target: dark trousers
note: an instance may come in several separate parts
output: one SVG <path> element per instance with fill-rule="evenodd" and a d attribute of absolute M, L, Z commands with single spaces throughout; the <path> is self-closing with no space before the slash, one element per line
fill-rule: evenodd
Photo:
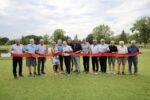
<path fill-rule="evenodd" d="M 38 60 L 38 74 L 40 74 L 40 72 L 44 72 L 44 67 L 45 61 L 45 57 L 39 57 Z"/>
<path fill-rule="evenodd" d="M 99 59 L 101 68 L 101 72 L 104 72 L 105 73 L 107 69 L 107 56 L 103 56 L 99 57 Z"/>
<path fill-rule="evenodd" d="M 84 70 L 85 71 L 89 72 L 89 57 L 87 56 L 83 56 L 83 60 Z"/>
<path fill-rule="evenodd" d="M 15 78 L 17 75 L 17 64 L 19 64 L 19 75 L 22 75 L 22 57 L 13 57 L 13 74 Z"/>
<path fill-rule="evenodd" d="M 67 73 L 70 74 L 71 61 L 71 56 L 64 56 L 64 60 L 66 68 Z"/>
<path fill-rule="evenodd" d="M 61 55 L 59 55 L 60 65 L 61 71 L 63 71 L 63 56 Z"/>
<path fill-rule="evenodd" d="M 94 72 L 98 72 L 99 68 L 98 61 L 98 57 L 92 57 L 92 67 Z M 96 70 L 95 68 L 96 66 Z"/>
<path fill-rule="evenodd" d="M 134 73 L 137 73 L 138 69 L 138 57 L 136 56 L 131 56 L 129 57 L 128 58 L 129 70 L 130 73 L 132 73 L 132 62 L 134 66 Z"/>

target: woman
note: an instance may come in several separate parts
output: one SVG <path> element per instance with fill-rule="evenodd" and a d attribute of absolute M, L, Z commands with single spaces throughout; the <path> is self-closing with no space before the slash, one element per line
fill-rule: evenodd
<path fill-rule="evenodd" d="M 71 63 L 71 58 L 70 54 L 66 53 L 67 52 L 71 52 L 72 50 L 71 46 L 67 45 L 67 42 L 65 41 L 63 41 L 63 46 L 64 44 L 63 50 L 64 54 L 64 58 L 66 69 L 66 74 L 69 75 L 70 75 L 70 71 Z"/>
<path fill-rule="evenodd" d="M 58 48 L 56 46 L 56 42 L 52 42 L 52 45 L 51 52 L 53 55 L 52 60 L 51 58 L 53 66 L 53 70 L 55 74 L 56 76 L 58 72 L 59 74 L 60 68 L 60 64 L 59 57 L 57 53 L 58 53 Z"/>

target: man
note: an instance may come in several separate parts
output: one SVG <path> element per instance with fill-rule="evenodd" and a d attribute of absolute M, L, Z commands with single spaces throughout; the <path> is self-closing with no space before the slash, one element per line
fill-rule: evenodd
<path fill-rule="evenodd" d="M 101 69 L 101 71 L 102 73 L 106 73 L 107 67 L 107 56 L 100 56 L 99 58 Z M 101 39 L 100 42 L 101 44 L 99 46 L 99 51 L 100 53 L 104 53 L 109 52 L 109 48 L 108 44 L 106 44 L 104 39 Z"/>
<path fill-rule="evenodd" d="M 60 38 L 57 43 L 58 52 L 63 52 L 63 47 L 62 40 Z M 59 55 L 60 64 L 60 68 L 62 68 L 59 70 L 63 71 L 63 55 Z"/>
<path fill-rule="evenodd" d="M 73 44 L 70 38 L 67 39 L 67 43 L 70 47 L 71 46 L 72 49 L 73 45 Z M 73 71 L 74 62 L 73 61 L 73 56 L 71 55 L 70 54 L 71 58 L 71 71 Z"/>
<path fill-rule="evenodd" d="M 46 54 L 48 49 L 46 45 L 44 45 L 44 40 L 42 39 L 41 38 L 39 42 L 40 42 L 39 46 L 38 44 L 36 49 L 37 53 L 43 55 L 41 54 Z M 38 75 L 45 74 L 44 70 L 44 66 L 46 58 L 44 57 L 39 57 L 38 60 Z"/>
<path fill-rule="evenodd" d="M 92 65 L 93 73 L 97 74 L 97 73 L 99 69 L 98 61 L 98 57 L 96 56 L 92 56 Z M 93 44 L 91 46 L 91 54 L 98 54 L 99 52 L 99 47 L 97 43 L 97 40 L 95 39 L 93 39 Z M 95 67 L 96 67 L 96 68 L 95 69 Z"/>
<path fill-rule="evenodd" d="M 80 53 L 82 49 L 80 44 L 77 38 L 75 38 L 74 41 L 73 48 L 72 46 L 73 52 L 78 53 Z M 73 56 L 73 58 L 75 66 L 75 71 L 73 72 L 80 73 L 80 56 Z"/>
<path fill-rule="evenodd" d="M 127 58 L 124 56 L 120 56 L 122 57 L 118 57 L 118 74 L 120 74 L 120 67 L 122 63 L 122 74 L 125 75 L 124 69 L 125 71 L 125 66 Z M 127 48 L 124 44 L 124 41 L 119 41 L 120 46 L 117 47 L 118 53 L 121 54 L 127 54 L 128 52 Z"/>
<path fill-rule="evenodd" d="M 108 59 L 109 69 L 109 73 L 111 73 L 115 74 L 115 63 L 116 57 L 112 56 L 109 56 Z M 110 43 L 109 48 L 109 53 L 116 53 L 117 51 L 117 47 L 115 45 L 115 41 L 112 40 Z"/>
<path fill-rule="evenodd" d="M 71 46 L 67 45 L 67 42 L 65 41 L 63 41 L 64 48 L 63 49 L 64 54 L 64 58 L 66 69 L 66 74 L 69 75 L 70 75 L 70 70 L 71 58 L 70 54 L 66 53 L 67 52 L 71 52 L 72 50 Z"/>
<path fill-rule="evenodd" d="M 82 48 L 83 55 L 84 54 L 89 54 L 90 50 L 90 44 L 85 40 L 87 39 L 83 39 L 83 43 L 81 44 Z M 84 68 L 84 72 L 88 73 L 89 71 L 89 56 L 83 56 L 83 62 Z"/>
<path fill-rule="evenodd" d="M 31 67 L 31 65 L 34 69 L 34 77 L 36 74 L 36 58 L 34 57 L 26 57 L 26 66 L 28 67 L 29 71 L 29 76 L 32 76 Z M 36 52 L 36 45 L 34 43 L 34 39 L 30 39 L 29 42 L 31 43 L 27 45 L 25 49 L 25 52 L 29 54 L 35 54 Z"/>
<path fill-rule="evenodd" d="M 22 72 L 22 57 L 13 57 L 13 74 L 15 79 L 17 79 L 17 64 L 19 64 L 19 76 L 22 77 L 23 77 Z M 20 39 L 16 39 L 15 42 L 15 44 L 11 46 L 10 51 L 11 53 L 22 54 L 23 52 L 23 46 L 24 45 L 20 44 Z"/>
<path fill-rule="evenodd" d="M 129 69 L 129 73 L 132 74 L 132 62 L 134 66 L 134 74 L 136 75 L 138 71 L 138 57 L 136 56 L 129 56 L 128 59 Z M 138 53 L 139 51 L 139 49 L 136 45 L 136 41 L 134 40 L 131 41 L 131 46 L 128 47 L 128 53 L 131 54 Z"/>

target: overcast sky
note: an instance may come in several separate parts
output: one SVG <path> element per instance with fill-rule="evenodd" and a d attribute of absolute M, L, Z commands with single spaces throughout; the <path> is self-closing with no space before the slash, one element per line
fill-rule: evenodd
<path fill-rule="evenodd" d="M 127 32 L 130 32 L 130 28 L 131 28 L 133 23 L 137 20 L 144 16 L 150 16 L 150 0 L 0 0 L 0 37 L 5 36 L 6 36 L 12 39 L 20 37 L 23 35 L 33 34 L 37 35 L 48 34 L 52 34 L 55 29 L 60 28 L 64 29 L 65 30 L 67 35 L 71 36 L 72 38 L 77 34 L 79 38 L 83 38 L 87 36 L 92 30 L 95 26 L 102 24 L 106 24 L 110 26 L 112 31 L 116 33 L 114 34 L 120 34 L 123 29 Z"/>

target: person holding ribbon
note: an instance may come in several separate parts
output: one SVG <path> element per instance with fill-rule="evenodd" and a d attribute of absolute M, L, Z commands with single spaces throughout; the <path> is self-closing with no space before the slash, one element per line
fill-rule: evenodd
<path fill-rule="evenodd" d="M 92 56 L 92 65 L 93 73 L 97 74 L 99 69 L 98 61 L 98 57 L 96 56 Z M 97 40 L 95 39 L 93 39 L 93 43 L 90 48 L 91 55 L 92 54 L 98 54 L 99 52 L 99 45 L 98 47 Z"/>
<path fill-rule="evenodd" d="M 37 54 L 42 55 L 46 54 L 48 50 L 47 46 L 45 45 L 44 44 L 44 39 L 40 39 L 39 43 L 40 41 L 40 43 L 41 44 L 37 45 L 36 50 Z M 46 57 L 38 57 L 38 67 L 37 72 L 38 70 L 38 75 L 45 74 L 44 67 L 46 59 Z"/>
<path fill-rule="evenodd" d="M 99 59 L 100 64 L 101 68 L 101 72 L 103 73 L 106 73 L 107 67 L 107 56 L 100 56 Z M 109 52 L 109 48 L 108 44 L 105 43 L 105 39 L 101 39 L 100 41 L 99 48 L 99 52 L 101 53 L 105 53 Z"/>
<path fill-rule="evenodd" d="M 33 74 L 34 72 L 34 78 L 36 74 L 36 58 L 34 57 L 26 57 L 26 66 L 28 67 L 29 71 L 29 76 L 32 76 L 31 65 L 34 69 Z M 33 38 L 28 41 L 30 42 L 25 48 L 25 52 L 29 54 L 31 54 L 31 55 L 36 53 L 36 45 L 34 43 L 34 39 Z"/>
<path fill-rule="evenodd" d="M 66 68 L 66 74 L 69 75 L 70 75 L 70 71 L 71 63 L 71 58 L 70 54 L 66 53 L 69 52 L 73 51 L 72 50 L 71 46 L 67 45 L 67 42 L 65 41 L 63 41 L 63 50 L 64 60 Z"/>
<path fill-rule="evenodd" d="M 125 75 L 125 71 L 124 73 L 125 69 L 125 67 L 127 59 L 127 57 L 123 56 L 121 56 L 117 58 L 118 64 L 118 74 L 120 74 L 120 67 L 122 64 L 122 74 Z M 117 46 L 118 53 L 121 54 L 127 54 L 128 53 L 128 49 L 127 48 L 124 44 L 124 41 L 119 41 L 120 46 Z"/>
<path fill-rule="evenodd" d="M 19 76 L 22 77 L 23 77 L 22 72 L 22 66 L 23 60 L 22 59 L 24 58 L 20 57 L 14 57 L 14 55 L 12 59 L 13 61 L 13 73 L 14 79 L 17 79 L 17 64 L 19 64 Z M 20 43 L 20 39 L 16 39 L 15 42 L 16 43 L 12 45 L 10 49 L 10 53 L 22 54 L 24 50 L 24 46 L 21 44 Z"/>
<path fill-rule="evenodd" d="M 72 46 L 73 52 L 78 53 L 80 53 L 82 50 L 81 44 L 79 42 L 78 38 L 75 38 L 74 41 L 73 48 Z M 80 73 L 80 56 L 78 56 L 74 55 L 73 58 L 75 66 L 75 68 L 76 68 L 74 72 L 79 73 Z"/>
<path fill-rule="evenodd" d="M 135 56 L 129 56 L 128 58 L 129 70 L 129 74 L 132 74 L 132 62 L 134 66 L 134 74 L 136 75 L 138 71 L 138 59 L 137 55 Z M 134 40 L 131 41 L 131 46 L 128 47 L 128 53 L 131 54 L 138 53 L 139 51 L 139 49 L 136 45 L 136 41 Z"/>
<path fill-rule="evenodd" d="M 109 56 L 108 59 L 109 68 L 109 72 L 107 73 L 111 73 L 115 74 L 115 65 L 116 57 L 114 56 Z M 115 46 L 115 41 L 112 40 L 110 43 L 109 48 L 109 53 L 117 53 L 118 49 L 117 51 L 117 46 Z"/>
<path fill-rule="evenodd" d="M 62 40 L 60 38 L 57 43 L 57 47 L 59 52 L 63 52 L 63 47 Z M 63 57 L 64 59 L 63 55 L 59 55 L 60 65 L 61 70 L 63 73 L 63 62 L 64 61 Z"/>
<path fill-rule="evenodd" d="M 59 73 L 61 69 L 60 68 L 60 62 L 58 53 L 59 53 L 58 49 L 56 45 L 56 42 L 52 42 L 52 45 L 51 52 L 53 55 L 51 58 L 53 66 L 53 70 L 56 76 L 57 74 L 58 73 Z"/>
<path fill-rule="evenodd" d="M 89 54 L 90 50 L 90 44 L 85 40 L 87 39 L 83 39 L 83 43 L 81 44 L 82 48 L 82 53 L 85 54 Z M 83 56 L 83 60 L 84 72 L 88 73 L 89 71 L 89 58 L 91 57 L 87 56 Z"/>
<path fill-rule="evenodd" d="M 74 62 L 73 59 L 73 55 L 69 55 L 71 56 L 71 71 L 73 71 Z M 71 46 L 72 49 L 73 45 L 73 44 L 70 38 L 67 39 L 67 43 L 70 47 Z"/>

